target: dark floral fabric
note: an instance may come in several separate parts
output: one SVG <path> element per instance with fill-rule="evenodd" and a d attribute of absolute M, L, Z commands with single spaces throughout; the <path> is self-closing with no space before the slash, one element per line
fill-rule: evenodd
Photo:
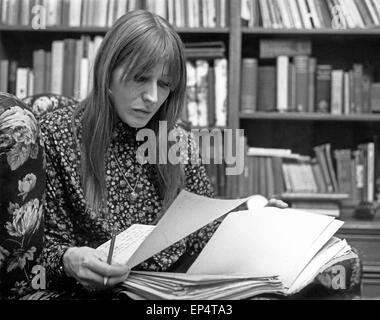
<path fill-rule="evenodd" d="M 75 106 L 68 106 L 44 115 L 41 119 L 41 130 L 46 149 L 47 165 L 47 188 L 45 220 L 46 228 L 46 243 L 44 253 L 47 269 L 47 281 L 53 286 L 63 279 L 68 282 L 60 270 L 62 254 L 71 246 L 85 246 L 96 247 L 109 239 L 114 228 L 119 232 L 124 230 L 134 223 L 147 224 L 153 224 L 162 207 L 162 202 L 159 195 L 156 175 L 153 166 L 149 164 L 140 165 L 136 159 L 136 152 L 140 142 L 136 142 L 136 131 L 120 121 L 114 126 L 112 138 L 105 166 L 106 182 L 108 197 L 107 207 L 109 212 L 106 217 L 101 217 L 95 214 L 87 205 L 84 199 L 84 192 L 81 185 L 79 172 L 80 160 L 80 153 L 75 143 L 71 128 L 71 120 Z M 218 224 L 215 222 L 153 257 L 140 265 L 140 269 L 161 271 L 166 270 L 171 266 L 186 252 L 198 252 L 207 242 Z M 204 167 L 199 164 L 189 164 L 184 166 L 187 190 L 205 196 L 213 196 L 212 188 Z M 183 129 L 178 128 L 179 132 L 189 146 L 190 154 L 197 154 L 194 150 L 196 146 Z M 138 198 L 134 202 L 130 198 L 131 188 L 135 188 Z M 81 141 L 81 122 L 77 118 L 76 123 L 78 129 L 78 140 Z M 189 154 L 183 154 L 184 158 Z"/>
<path fill-rule="evenodd" d="M 61 95 L 53 94 L 36 94 L 38 95 L 28 96 L 22 100 L 26 105 L 30 107 L 35 116 L 39 119 L 43 114 L 47 113 L 59 108 L 77 103 L 75 99 Z"/>
<path fill-rule="evenodd" d="M 33 290 L 32 281 L 36 271 L 35 267 L 41 265 L 41 253 L 43 245 L 43 207 L 45 184 L 45 173 L 43 147 L 40 139 L 38 123 L 31 110 L 15 97 L 4 93 L 0 93 L 0 284 L 1 288 L 0 297 L 4 299 L 17 298 Z"/>

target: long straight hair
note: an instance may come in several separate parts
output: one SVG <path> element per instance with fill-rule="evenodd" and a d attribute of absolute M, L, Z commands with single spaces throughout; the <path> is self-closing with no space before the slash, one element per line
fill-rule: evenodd
<path fill-rule="evenodd" d="M 107 195 L 105 177 L 105 161 L 111 138 L 115 117 L 117 117 L 109 90 L 113 72 L 118 66 L 123 66 L 124 72 L 122 79 L 130 79 L 152 68 L 160 62 L 164 62 L 167 67 L 171 81 L 171 90 L 166 100 L 150 121 L 147 126 L 155 131 L 158 136 L 159 121 L 167 121 L 168 132 L 174 128 L 182 109 L 185 97 L 186 83 L 186 69 L 183 44 L 179 36 L 163 18 L 144 10 L 137 10 L 129 12 L 117 20 L 110 31 L 106 34 L 98 51 L 94 62 L 93 83 L 92 89 L 88 96 L 80 103 L 73 116 L 72 123 L 74 127 L 75 121 L 83 111 L 81 118 L 82 125 L 81 166 L 81 178 L 87 203 L 97 214 L 107 211 L 106 203 Z M 154 167 L 158 181 L 158 189 L 162 202 L 163 208 L 160 217 L 183 187 L 185 182 L 184 173 L 180 165 L 174 165 L 169 163 L 164 165 L 155 163 Z"/>

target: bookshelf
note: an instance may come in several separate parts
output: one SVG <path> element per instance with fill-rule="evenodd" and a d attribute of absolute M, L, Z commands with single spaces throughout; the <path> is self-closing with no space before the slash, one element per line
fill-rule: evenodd
<path fill-rule="evenodd" d="M 36 62 L 34 54 L 38 51 L 44 51 L 39 57 L 39 63 L 45 61 L 44 68 L 53 68 L 46 66 L 46 61 L 53 61 L 53 42 L 62 42 L 63 52 L 61 59 L 64 65 L 67 61 L 66 40 L 75 41 L 78 49 L 78 42 L 86 37 L 81 46 L 86 46 L 86 54 L 89 59 L 88 66 L 93 58 L 95 49 L 90 48 L 99 45 L 101 37 L 105 35 L 118 16 L 132 9 L 147 9 L 159 14 L 165 11 L 165 16 L 179 34 L 186 45 L 193 45 L 197 43 L 204 43 L 212 45 L 216 43 L 223 44 L 224 52 L 213 57 L 213 52 L 203 55 L 195 56 L 191 55 L 187 58 L 195 64 L 197 60 L 205 60 L 214 67 L 217 58 L 226 60 L 225 69 L 226 83 L 232 84 L 226 90 L 224 105 L 231 105 L 238 98 L 239 92 L 238 88 L 235 84 L 239 75 L 230 61 L 238 61 L 240 57 L 239 51 L 235 51 L 240 45 L 240 32 L 234 27 L 240 20 L 240 6 L 227 0 L 199 1 L 187 0 L 183 1 L 163 0 L 154 1 L 144 0 L 44 0 L 38 1 L 34 0 L 12 1 L 0 1 L 0 59 L 9 61 L 6 73 L 8 77 L 6 91 L 16 94 L 21 98 L 25 96 L 42 92 L 70 95 L 73 88 L 70 88 L 70 94 L 62 87 L 58 90 L 52 88 L 54 76 L 50 69 L 43 72 L 45 78 L 43 88 L 36 92 L 36 80 L 37 74 L 41 75 L 41 71 L 36 71 Z M 238 123 L 238 114 L 223 111 L 222 121 L 207 124 L 199 122 L 194 127 L 211 129 L 216 128 L 236 127 Z M 11 76 L 11 61 L 17 61 L 17 68 L 28 69 L 26 76 L 27 87 L 21 96 L 16 93 L 17 81 L 16 75 Z M 46 25 L 39 29 L 32 27 L 33 17 L 32 6 L 41 5 L 46 9 Z M 223 187 L 215 186 L 218 191 L 217 196 L 226 196 L 229 191 L 227 182 L 223 180 Z M 71 73 L 62 68 L 62 83 L 66 82 L 65 73 Z M 100 13 L 95 7 L 104 9 L 105 15 Z M 76 78 L 69 82 L 79 83 Z M 46 82 L 52 83 L 50 87 L 46 87 Z M 76 85 L 74 83 L 74 92 L 78 92 Z M 45 77 L 47 73 L 51 74 L 50 79 Z M 207 8 L 207 15 L 201 12 Z M 34 79 L 29 77 L 32 70 Z M 83 95 L 73 96 L 80 99 Z M 194 55 L 194 48 L 190 50 Z M 89 42 L 94 42 L 90 47 Z"/>
<path fill-rule="evenodd" d="M 292 8 L 287 7 L 287 15 L 284 10 L 284 6 L 289 5 L 290 1 L 261 1 L 241 0 L 242 8 L 242 19 L 239 28 L 241 35 L 241 64 L 243 59 L 257 59 L 254 69 L 263 66 L 275 66 L 277 73 L 279 67 L 276 58 L 261 57 L 261 41 L 279 40 L 284 41 L 303 41 L 311 43 L 311 53 L 299 53 L 316 59 L 318 65 L 331 65 L 332 69 L 351 70 L 354 64 L 361 64 L 363 73 L 367 73 L 373 82 L 378 82 L 380 78 L 378 56 L 380 52 L 379 40 L 380 34 L 379 24 L 380 8 L 371 1 L 320 1 L 308 0 L 304 1 L 294 0 L 293 4 L 302 2 L 308 5 L 311 27 L 306 24 L 307 17 L 301 15 L 298 27 L 289 24 L 297 22 Z M 316 156 L 314 146 L 330 144 L 332 150 L 354 150 L 362 143 L 369 141 L 374 142 L 375 152 L 375 162 L 372 176 L 375 184 L 380 175 L 378 157 L 380 149 L 378 142 L 380 135 L 380 115 L 376 110 L 379 103 L 375 99 L 371 106 L 372 109 L 359 112 L 340 112 L 336 114 L 305 111 L 289 110 L 290 100 L 285 101 L 285 111 L 279 111 L 274 98 L 272 105 L 265 112 L 256 105 L 250 110 L 243 109 L 240 100 L 235 111 L 239 113 L 238 126 L 244 129 L 249 147 L 262 148 L 278 148 L 290 150 L 296 153 L 312 157 Z M 345 224 L 339 232 L 339 236 L 346 238 L 352 246 L 358 249 L 363 263 L 363 297 L 379 297 L 380 293 L 380 221 L 378 212 L 374 220 L 369 221 L 354 219 L 353 214 L 357 201 L 348 201 L 341 209 L 341 219 L 345 220 Z M 328 19 L 319 24 L 318 19 L 322 17 L 313 12 L 312 7 L 323 6 L 322 2 L 328 5 L 339 4 L 346 6 L 344 9 L 345 19 L 350 19 L 350 24 L 343 28 L 325 27 Z M 371 5 L 371 12 L 362 12 L 364 6 Z M 288 58 L 288 64 L 294 63 L 295 55 Z M 338 167 L 332 151 L 332 155 L 335 169 Z M 265 10 L 269 10 L 268 16 L 265 18 Z M 259 75 L 252 79 L 260 80 Z M 242 72 L 241 66 L 235 66 Z M 354 6 L 358 7 L 354 13 Z M 289 21 L 289 11 L 291 16 Z"/>
<path fill-rule="evenodd" d="M 323 121 L 346 122 L 380 122 L 380 114 L 366 114 L 344 115 L 318 114 L 319 113 L 305 113 L 301 112 L 293 113 L 276 113 L 260 112 L 256 112 L 253 114 L 240 114 L 240 119 L 255 120 L 265 120 L 294 121 Z"/>

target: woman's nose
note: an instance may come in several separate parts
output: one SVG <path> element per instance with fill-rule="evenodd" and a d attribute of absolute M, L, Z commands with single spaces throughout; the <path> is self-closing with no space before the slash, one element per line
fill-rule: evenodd
<path fill-rule="evenodd" d="M 155 81 L 154 81 L 147 83 L 147 84 L 145 88 L 143 96 L 144 100 L 151 104 L 157 103 L 158 101 L 158 93 L 157 82 Z"/>

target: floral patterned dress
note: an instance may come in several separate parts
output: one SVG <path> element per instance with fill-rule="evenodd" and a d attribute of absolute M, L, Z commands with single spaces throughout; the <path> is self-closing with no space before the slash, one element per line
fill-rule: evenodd
<path fill-rule="evenodd" d="M 153 167 L 149 164 L 140 165 L 136 158 L 136 152 L 140 142 L 136 142 L 136 131 L 120 121 L 113 127 L 113 133 L 105 166 L 106 178 L 108 215 L 104 218 L 94 214 L 86 204 L 84 198 L 84 192 L 81 186 L 79 170 L 80 166 L 80 153 L 76 146 L 71 129 L 71 120 L 75 105 L 56 110 L 43 116 L 40 121 L 42 134 L 45 145 L 47 164 L 47 188 L 45 214 L 46 234 L 46 240 L 44 254 L 47 270 L 47 281 L 51 288 L 69 283 L 70 279 L 66 278 L 62 269 L 62 256 L 69 246 L 87 246 L 95 248 L 109 239 L 114 228 L 119 232 L 124 230 L 135 223 L 146 224 L 153 224 L 162 207 L 162 202 L 159 195 L 157 181 Z M 202 249 L 212 235 L 218 223 L 214 222 L 198 231 L 144 262 L 138 268 L 146 270 L 163 271 L 169 269 L 184 253 L 192 255 Z M 186 190 L 205 196 L 213 196 L 212 188 L 204 167 L 199 164 L 186 164 L 184 168 L 186 179 Z M 181 133 L 189 145 L 189 151 L 191 155 L 197 154 L 196 145 L 184 129 Z M 131 187 L 136 186 L 137 198 L 134 202 L 130 199 Z M 81 141 L 81 121 L 75 120 L 78 127 L 78 140 Z"/>

